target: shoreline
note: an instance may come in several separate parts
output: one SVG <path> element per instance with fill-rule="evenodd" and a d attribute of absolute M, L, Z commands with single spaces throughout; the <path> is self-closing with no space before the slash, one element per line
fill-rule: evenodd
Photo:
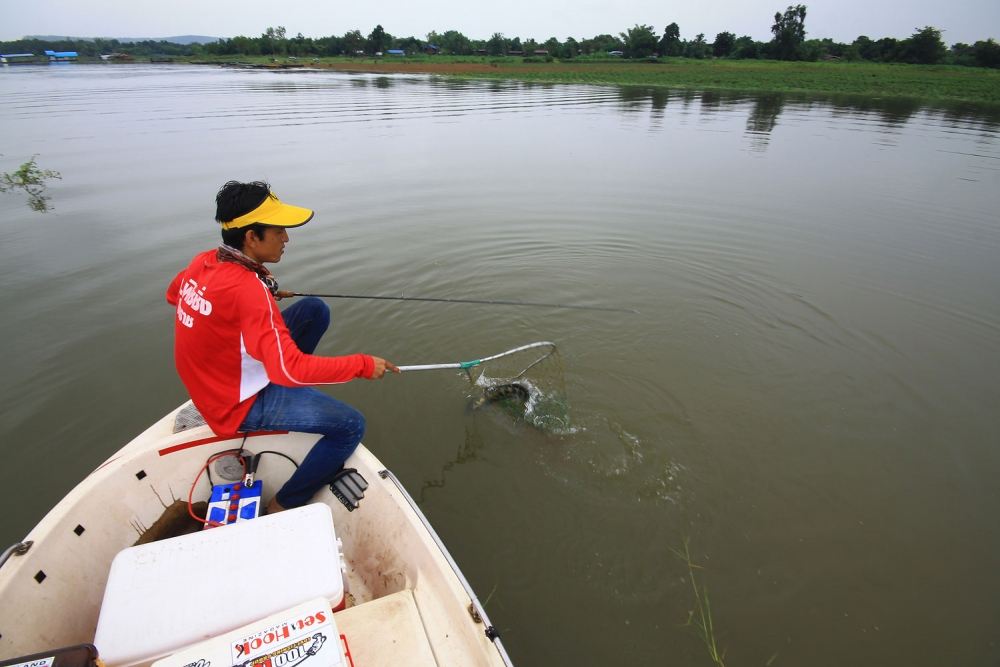
<path fill-rule="evenodd" d="M 314 69 L 373 74 L 427 74 L 469 79 L 508 80 L 549 84 L 565 83 L 760 93 L 781 93 L 864 96 L 965 104 L 971 103 L 1000 108 L 1000 70 L 940 65 L 932 66 L 847 62 L 799 62 L 752 60 L 697 60 L 674 58 L 663 61 L 576 61 L 526 62 L 523 58 L 454 57 L 440 56 L 399 59 L 373 58 L 275 59 L 257 56 L 214 60 L 190 60 L 190 64 L 277 69 Z"/>
<path fill-rule="evenodd" d="M 107 61 L 80 58 L 77 63 L 116 65 L 153 64 L 191 65 L 276 70 L 314 70 L 375 74 L 424 74 L 462 79 L 521 81 L 526 83 L 594 85 L 751 94 L 779 94 L 866 98 L 880 100 L 941 105 L 978 105 L 991 113 L 1000 111 L 1000 69 L 959 66 L 835 61 L 790 61 L 669 58 L 640 61 L 578 58 L 566 61 L 539 58 L 468 56 L 346 57 L 305 58 L 260 56 L 235 56 L 210 58 L 127 59 Z"/>

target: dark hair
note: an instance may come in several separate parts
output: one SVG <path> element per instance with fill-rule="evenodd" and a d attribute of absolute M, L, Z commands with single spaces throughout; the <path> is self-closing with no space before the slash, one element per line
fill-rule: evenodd
<path fill-rule="evenodd" d="M 259 239 L 263 239 L 264 230 L 272 226 L 259 223 L 254 223 L 245 227 L 230 229 L 222 229 L 221 234 L 223 243 L 231 247 L 242 251 L 245 242 L 245 238 L 248 233 L 252 231 Z"/>
<path fill-rule="evenodd" d="M 254 210 L 271 194 L 269 184 L 262 181 L 257 181 L 246 183 L 235 181 L 228 181 L 219 190 L 216 197 L 216 221 L 221 223 L 230 221 Z M 221 233 L 223 243 L 237 249 L 242 250 L 246 234 L 252 230 L 258 237 L 262 237 L 264 230 L 267 226 L 259 223 L 255 223 L 245 227 L 226 230 L 224 228 Z"/>
<path fill-rule="evenodd" d="M 269 183 L 258 181 L 247 183 L 243 183 L 236 181 L 228 181 L 219 190 L 216 197 L 217 209 L 215 219 L 219 222 L 227 222 L 252 211 L 256 208 L 271 194 Z"/>

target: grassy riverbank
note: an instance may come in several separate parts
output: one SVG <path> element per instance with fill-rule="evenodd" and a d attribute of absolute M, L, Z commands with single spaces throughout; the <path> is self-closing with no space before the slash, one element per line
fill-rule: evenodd
<path fill-rule="evenodd" d="M 628 85 L 691 89 L 862 95 L 882 97 L 902 97 L 955 102 L 969 102 L 1000 105 L 1000 70 L 953 66 L 928 66 L 858 62 L 801 62 L 746 60 L 696 60 L 673 58 L 655 62 L 614 60 L 537 61 L 516 57 L 495 58 L 481 57 L 418 56 L 373 58 L 323 58 L 316 60 L 297 60 L 243 57 L 226 61 L 275 66 L 299 65 L 344 71 L 387 73 L 427 73 L 470 78 L 510 79 L 535 82 Z"/>

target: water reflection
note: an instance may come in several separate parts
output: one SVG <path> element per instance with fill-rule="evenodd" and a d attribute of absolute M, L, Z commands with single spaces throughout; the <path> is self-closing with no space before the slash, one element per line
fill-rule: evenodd
<path fill-rule="evenodd" d="M 777 94 L 761 95 L 754 99 L 746 124 L 746 132 L 751 144 L 751 150 L 762 152 L 766 150 L 769 144 L 769 138 L 777 124 L 778 118 L 784 110 L 784 97 Z"/>
<path fill-rule="evenodd" d="M 463 79 L 435 75 L 429 78 L 428 82 L 431 87 L 456 92 L 469 90 L 475 84 L 471 81 Z"/>
<path fill-rule="evenodd" d="M 646 105 L 651 99 L 651 91 L 648 89 L 633 87 L 624 87 L 619 90 L 620 109 L 625 112 L 633 112 L 645 110 Z"/>
<path fill-rule="evenodd" d="M 751 93 L 681 89 L 630 87 L 620 87 L 617 92 L 619 111 L 630 115 L 648 113 L 656 128 L 671 102 L 685 113 L 695 113 L 702 116 L 714 116 L 720 111 L 747 107 L 745 130 L 753 151 L 767 151 L 769 138 L 779 124 L 780 117 L 790 110 L 825 111 L 836 117 L 861 119 L 879 124 L 887 131 L 884 140 L 891 143 L 894 135 L 921 113 L 944 124 L 982 133 L 984 139 L 992 141 L 1000 124 L 1000 108 L 966 103 L 931 103 L 909 98 L 874 98 L 855 96 L 806 96 L 784 93 Z"/>
<path fill-rule="evenodd" d="M 895 98 L 879 99 L 858 97 L 832 98 L 828 104 L 834 116 L 862 116 L 876 119 L 887 129 L 897 129 L 906 125 L 924 106 L 919 100 L 904 98 Z"/>
<path fill-rule="evenodd" d="M 652 91 L 650 96 L 651 106 L 654 113 L 662 113 L 667 108 L 670 97 L 669 90 L 663 89 L 657 89 Z"/>
<path fill-rule="evenodd" d="M 722 107 L 731 105 L 731 102 L 725 98 L 723 94 L 718 91 L 703 91 L 700 96 L 700 100 L 701 108 L 705 111 L 715 111 Z"/>

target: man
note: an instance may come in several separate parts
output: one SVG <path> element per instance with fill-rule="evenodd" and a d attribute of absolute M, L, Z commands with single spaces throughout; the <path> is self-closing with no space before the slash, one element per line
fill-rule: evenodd
<path fill-rule="evenodd" d="M 331 481 L 362 438 L 366 421 L 359 411 L 320 392 L 309 385 L 344 383 L 358 377 L 379 379 L 388 371 L 399 373 L 398 368 L 383 358 L 362 354 L 323 358 L 312 354 L 329 324 L 329 308 L 317 298 L 307 298 L 280 312 L 275 300 L 292 295 L 280 290 L 264 263 L 279 262 L 288 239 L 287 228 L 302 226 L 314 217 L 311 210 L 282 203 L 263 182 L 244 183 L 229 181 L 216 194 L 216 220 L 222 225 L 222 246 L 196 255 L 188 267 L 175 276 L 166 293 L 168 303 L 176 306 L 175 359 L 177 370 L 193 402 L 215 433 L 225 435 L 263 430 L 286 430 L 323 434 L 266 509 L 269 513 L 305 504 L 315 492 Z"/>

